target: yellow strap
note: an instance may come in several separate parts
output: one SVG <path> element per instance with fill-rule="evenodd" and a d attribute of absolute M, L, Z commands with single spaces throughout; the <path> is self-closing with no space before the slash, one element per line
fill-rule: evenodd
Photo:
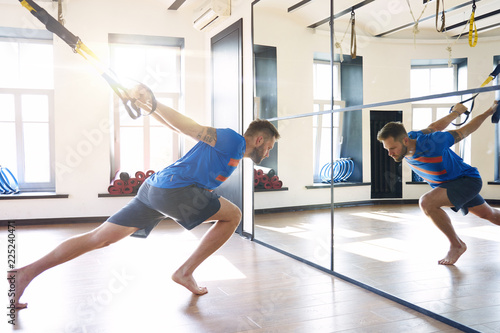
<path fill-rule="evenodd" d="M 491 76 L 489 76 L 483 83 L 480 87 L 484 87 L 485 86 L 493 80 L 493 77 Z"/>
<path fill-rule="evenodd" d="M 475 47 L 477 43 L 478 37 L 477 29 L 476 26 L 474 18 L 474 11 L 472 11 L 470 19 L 469 30 L 469 43 L 470 47 Z M 474 41 L 472 41 L 472 38 L 474 34 Z"/>
<path fill-rule="evenodd" d="M 75 48 L 75 52 L 76 52 L 84 56 L 85 57 L 82 53 L 82 51 L 94 58 L 95 60 L 99 61 L 99 59 L 84 43 L 80 40 L 79 39 Z"/>
<path fill-rule="evenodd" d="M 79 54 L 89 62 L 99 73 L 99 74 L 103 74 L 106 70 L 103 65 L 95 54 L 80 40 L 78 40 L 77 44 L 74 50 L 74 52 Z"/>
<path fill-rule="evenodd" d="M 22 0 L 21 3 L 21 5 L 27 9 L 31 12 L 33 11 L 36 12 L 36 11 L 26 0 Z"/>

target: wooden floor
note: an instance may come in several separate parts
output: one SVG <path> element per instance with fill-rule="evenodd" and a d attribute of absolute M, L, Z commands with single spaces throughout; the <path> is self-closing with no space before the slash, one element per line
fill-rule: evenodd
<path fill-rule="evenodd" d="M 212 332 L 216 333 L 235 332 L 452 332 L 459 331 L 442 323 L 248 240 L 235 234 L 226 245 L 200 267 L 195 276 L 201 284 L 210 288 L 207 295 L 196 297 L 170 280 L 171 273 L 191 252 L 209 225 L 203 225 L 189 232 L 166 220 L 146 240 L 127 238 L 107 248 L 93 252 L 41 274 L 26 291 L 23 300 L 29 303 L 29 308 L 17 312 L 17 326 L 8 325 L 6 307 L 2 307 L 6 313 L 2 315 L 1 332 L 37 333 L 82 332 L 88 333 L 167 332 Z M 93 228 L 94 224 L 17 227 L 16 234 L 18 256 L 17 263 L 21 266 L 38 258 L 66 238 Z M 7 232 L 3 229 L 0 233 L 0 247 L 6 251 Z"/>
<path fill-rule="evenodd" d="M 444 236 L 420 211 L 417 205 L 400 205 L 380 206 L 376 205 L 334 209 L 334 267 L 335 271 L 481 332 L 500 332 L 500 228 L 471 214 L 464 216 L 449 211 L 457 232 L 468 246 L 468 250 L 453 267 L 436 264 L 448 251 L 449 244 Z M 286 213 L 256 215 L 256 238 L 321 266 L 330 267 L 328 249 L 330 234 L 330 210 L 317 210 Z"/>

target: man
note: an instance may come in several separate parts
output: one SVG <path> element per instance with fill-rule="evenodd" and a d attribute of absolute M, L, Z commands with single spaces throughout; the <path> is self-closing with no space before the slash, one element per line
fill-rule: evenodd
<path fill-rule="evenodd" d="M 19 300 L 28 284 L 37 276 L 48 269 L 77 257 L 87 252 L 110 245 L 127 236 L 147 237 L 153 228 L 164 218 L 170 217 L 189 230 L 205 221 L 216 221 L 206 233 L 197 248 L 181 267 L 173 273 L 172 279 L 195 294 L 200 295 L 207 293 L 206 287 L 199 287 L 193 277 L 194 270 L 229 239 L 240 223 L 241 212 L 237 206 L 212 191 L 229 177 L 243 157 L 249 158 L 257 164 L 268 156 L 276 141 L 280 136 L 277 130 L 270 122 L 263 120 L 253 120 L 243 137 L 230 129 L 218 129 L 202 125 L 166 106 L 158 103 L 158 107 L 152 115 L 167 127 L 192 138 L 198 142 L 188 153 L 176 162 L 150 177 L 142 184 L 136 197 L 127 205 L 94 230 L 68 239 L 42 258 L 13 272 L 9 272 L 8 276 L 15 275 L 16 287 L 15 303 L 17 308 L 25 308 L 27 304 L 20 304 Z M 137 100 L 136 105 L 146 109 L 151 105 L 146 88 L 136 87 L 129 94 Z"/>
<path fill-rule="evenodd" d="M 461 104 L 455 105 L 450 113 L 444 117 L 432 123 L 424 130 L 407 132 L 401 123 L 393 122 L 386 124 L 378 133 L 377 138 L 395 161 L 400 163 L 404 158 L 413 170 L 419 175 L 433 188 L 419 199 L 419 204 L 421 209 L 447 237 L 450 242 L 450 249 L 446 256 L 437 263 L 445 265 L 453 265 L 466 250 L 467 246 L 457 235 L 452 225 L 449 217 L 442 207 L 450 207 L 456 212 L 460 210 L 465 215 L 469 212 L 500 226 L 500 212 L 489 206 L 479 194 L 482 186 L 482 180 L 477 169 L 467 164 L 449 148 L 463 139 L 478 129 L 484 120 L 495 113 L 497 106 L 497 100 L 487 111 L 475 117 L 465 125 L 458 129 L 442 132 L 451 122 L 465 112 L 467 108 Z"/>

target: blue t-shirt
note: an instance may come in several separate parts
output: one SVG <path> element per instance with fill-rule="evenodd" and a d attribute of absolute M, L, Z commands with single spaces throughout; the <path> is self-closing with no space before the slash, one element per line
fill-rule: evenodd
<path fill-rule="evenodd" d="M 213 190 L 223 183 L 232 173 L 236 168 L 243 157 L 246 147 L 246 143 L 244 137 L 230 129 L 216 129 L 217 133 L 217 139 L 214 148 L 201 140 L 185 155 L 173 164 L 154 174 L 146 180 L 150 185 L 161 188 L 177 188 L 195 184 L 197 187 Z"/>
<path fill-rule="evenodd" d="M 437 187 L 441 184 L 464 176 L 481 178 L 477 169 L 467 164 L 454 152 L 450 148 L 455 142 L 454 138 L 450 132 L 436 132 L 428 134 L 424 134 L 420 131 L 413 131 L 408 133 L 409 138 L 416 139 L 416 147 L 414 155 L 410 157 L 405 157 L 411 168 L 432 187 Z"/>

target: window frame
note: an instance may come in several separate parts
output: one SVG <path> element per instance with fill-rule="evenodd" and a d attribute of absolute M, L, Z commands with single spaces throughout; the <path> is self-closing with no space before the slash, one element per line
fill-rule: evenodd
<path fill-rule="evenodd" d="M 323 167 L 320 163 L 320 155 L 321 145 L 322 131 L 327 128 L 331 129 L 330 124 L 327 126 L 321 126 L 323 125 L 321 120 L 323 119 L 322 115 L 318 115 L 318 124 L 313 124 L 313 129 L 316 129 L 316 146 L 314 147 L 313 160 L 313 183 L 321 183 L 323 182 L 320 176 L 320 172 L 322 167 Z M 334 150 L 333 148 L 336 144 L 338 146 L 337 153 L 338 156 L 333 156 L 333 160 L 339 159 L 341 151 L 340 147 L 342 143 L 343 139 L 343 135 L 342 131 L 343 121 L 344 112 L 336 112 L 338 113 L 331 112 L 332 117 L 337 114 L 339 118 L 337 126 L 333 125 L 333 131 L 337 130 L 337 136 L 333 134 L 334 141 L 332 142 L 331 149 L 332 155 Z M 315 100 L 313 105 L 319 105 L 319 110 L 325 109 L 320 106 L 330 105 L 332 101 L 320 100 Z M 345 108 L 345 101 L 337 100 L 339 101 L 334 101 L 334 110 L 336 105 L 338 108 Z"/>
<path fill-rule="evenodd" d="M 420 102 L 411 103 L 411 107 L 412 131 L 418 131 L 424 128 L 414 128 L 413 123 L 414 115 L 414 108 L 431 108 L 432 114 L 431 122 L 437 121 L 437 108 L 450 108 L 450 102 L 435 102 L 431 103 L 424 101 Z M 459 155 L 465 162 L 470 164 L 471 160 L 471 144 L 469 138 L 466 138 L 458 144 L 453 145 L 450 149 Z M 433 64 L 429 65 L 412 65 L 410 70 L 417 69 L 449 68 L 448 64 Z M 453 82 L 454 90 L 458 92 L 459 82 L 459 66 L 456 64 L 452 64 L 453 68 Z M 451 124 L 444 130 L 447 131 L 460 128 L 460 126 L 454 126 Z M 462 116 L 454 122 L 463 122 Z"/>
<path fill-rule="evenodd" d="M 113 123 L 115 126 L 115 130 L 113 131 L 114 141 L 112 156 L 112 170 L 121 170 L 121 133 L 120 129 L 124 127 L 134 127 L 134 126 L 127 125 L 120 126 L 120 118 L 129 115 L 124 115 L 122 111 L 120 111 L 120 103 L 122 103 L 116 93 L 113 97 Z M 142 116 L 143 122 L 142 126 L 143 132 L 143 145 L 144 151 L 143 162 L 145 170 L 144 171 L 151 169 L 151 151 L 150 147 L 151 129 L 156 126 L 151 125 L 151 116 Z M 180 158 L 182 147 L 180 137 L 175 131 L 172 136 L 172 155 L 174 160 Z M 180 99 L 180 94 L 172 93 L 155 93 L 155 99 L 160 100 L 163 98 L 170 98 L 173 102 L 172 108 L 178 110 Z"/>
<path fill-rule="evenodd" d="M 337 150 L 337 157 L 334 156 L 334 160 L 340 158 L 340 146 L 342 143 L 343 139 L 342 126 L 344 113 L 333 113 L 332 111 L 331 116 L 338 115 L 338 125 L 333 127 L 332 129 L 330 124 L 327 126 L 323 126 L 322 121 L 323 117 L 318 114 L 318 123 L 313 122 L 313 133 L 315 128 L 316 130 L 315 138 L 313 140 L 316 144 L 313 148 L 313 183 L 322 183 L 320 172 L 323 166 L 320 163 L 320 156 L 322 141 L 322 133 L 324 129 L 328 128 L 332 130 L 337 130 L 337 136 L 333 135 L 333 137 L 338 139 L 331 143 L 331 154 L 333 154 L 334 146 L 339 146 Z M 334 89 L 333 93 L 334 99 L 333 104 L 333 108 L 345 108 L 345 101 L 341 101 L 341 64 L 337 61 L 333 61 L 333 69 L 337 74 L 337 80 L 333 85 Z M 330 106 L 332 102 L 331 99 L 327 100 L 319 99 L 314 99 L 314 90 L 313 93 L 313 107 L 318 106 L 318 112 L 326 111 L 325 106 Z M 315 65 L 318 64 L 331 66 L 331 61 L 319 58 L 315 58 L 313 61 L 313 73 L 317 72 L 316 71 Z M 316 84 L 316 80 L 314 80 L 314 87 Z"/>
<path fill-rule="evenodd" d="M 430 108 L 432 111 L 432 122 L 437 120 L 437 108 L 444 108 L 448 109 L 451 105 L 448 103 L 442 103 L 420 104 L 416 104 L 412 103 L 412 131 L 419 131 L 425 128 L 416 128 L 413 126 L 414 114 L 415 116 L 414 109 L 417 108 Z M 456 144 L 451 147 L 450 148 L 461 157 L 464 158 L 467 156 L 466 151 L 468 146 L 470 152 L 470 142 L 465 142 L 470 140 L 467 138 L 463 139 L 458 145 Z M 443 131 L 455 130 L 461 127 L 459 126 L 455 126 L 451 124 Z M 460 123 L 461 123 L 466 116 L 460 116 L 454 121 Z M 469 162 L 470 164 L 470 157 Z"/>
<path fill-rule="evenodd" d="M 124 45 L 142 47 L 176 47 L 180 50 L 177 55 L 177 60 L 178 66 L 176 75 L 178 79 L 178 92 L 159 92 L 155 91 L 155 96 L 158 101 L 164 98 L 168 98 L 172 100 L 174 104 L 168 105 L 182 113 L 181 107 L 182 103 L 183 63 L 184 38 L 134 35 L 109 34 L 109 49 L 111 55 L 113 46 L 119 46 Z M 124 127 L 136 127 L 128 125 L 122 125 L 120 121 L 121 117 L 129 117 L 120 110 L 122 101 L 113 93 L 112 104 L 113 143 L 111 147 L 111 177 L 114 176 L 115 171 L 122 169 L 121 160 L 120 130 Z M 151 129 L 156 126 L 151 125 L 150 116 L 141 117 L 143 121 L 143 125 L 139 125 L 143 130 L 143 146 L 144 150 L 143 163 L 145 171 L 151 170 L 151 145 L 150 147 Z M 178 134 L 174 132 L 172 134 L 172 156 L 173 162 L 182 156 L 183 144 Z"/>
<path fill-rule="evenodd" d="M 430 64 L 428 65 L 411 65 L 411 69 L 409 70 L 418 69 L 432 69 L 447 68 L 451 67 L 447 64 Z M 459 84 L 458 80 L 459 76 L 458 72 L 460 67 L 456 64 L 452 64 L 453 69 L 453 87 L 454 91 L 458 91 Z M 426 104 L 445 104 L 443 103 L 429 103 L 426 101 L 422 101 L 424 102 L 415 102 L 411 104 L 417 104 L 421 103 Z M 413 97 L 419 97 L 417 96 L 410 96 Z M 410 86 L 410 92 L 411 90 L 411 84 Z M 411 72 L 410 71 L 410 76 L 411 76 Z"/>
<path fill-rule="evenodd" d="M 15 115 L 14 124 L 16 148 L 16 170 L 11 170 L 15 175 L 20 191 L 25 192 L 54 192 L 56 188 L 56 172 L 55 149 L 55 127 L 54 88 L 52 84 L 52 88 L 46 88 L 0 87 L 0 94 L 13 95 L 14 99 L 14 111 Z M 45 182 L 26 182 L 26 163 L 24 133 L 24 124 L 32 121 L 22 121 L 22 98 L 26 95 L 42 95 L 47 97 L 48 120 L 46 122 L 48 126 L 49 164 L 49 181 Z M 15 28 L 0 28 L 0 42 L 5 42 L 23 44 L 40 44 L 53 46 L 52 34 L 37 30 L 31 30 L 30 34 L 34 38 L 24 38 L 23 32 Z M 18 66 L 24 66 L 20 62 Z"/>
<path fill-rule="evenodd" d="M 333 70 L 337 73 L 337 77 L 338 79 L 336 83 L 335 85 L 334 83 L 333 99 L 337 101 L 341 101 L 341 66 L 340 62 L 334 61 L 333 64 L 334 68 Z M 328 60 L 320 59 L 314 59 L 313 61 L 313 73 L 317 72 L 316 71 L 314 67 L 316 64 L 326 65 L 330 65 L 332 63 Z M 313 94 L 313 98 L 316 104 L 316 101 L 322 101 L 321 99 L 316 100 L 314 96 L 314 91 Z M 328 100 L 329 105 L 330 104 L 330 100 Z M 316 82 L 314 82 L 315 86 Z"/>

